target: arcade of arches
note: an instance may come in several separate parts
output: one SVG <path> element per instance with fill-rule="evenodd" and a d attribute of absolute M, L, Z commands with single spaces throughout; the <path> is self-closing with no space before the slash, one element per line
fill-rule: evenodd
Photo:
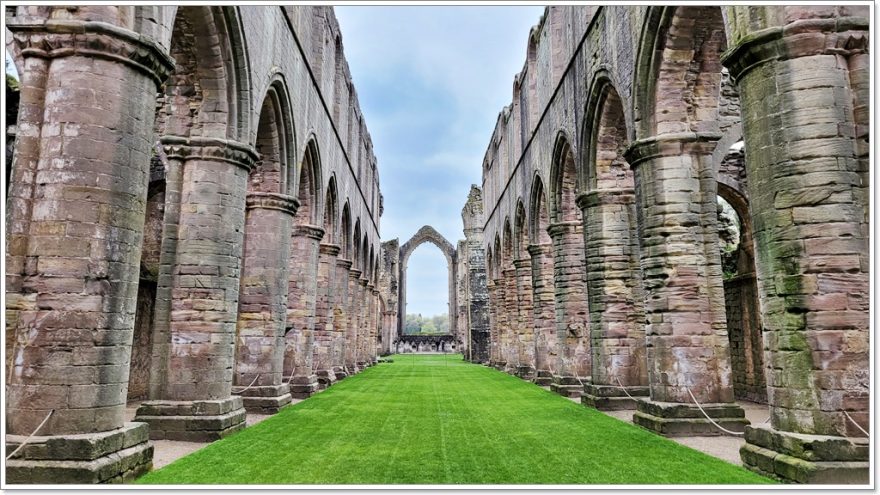
<path fill-rule="evenodd" d="M 500 113 L 482 165 L 482 187 L 473 186 L 461 213 L 464 239 L 453 245 L 428 226 L 404 244 L 379 239 L 382 202 L 376 157 L 344 56 L 340 29 L 330 7 L 101 6 L 6 8 L 7 48 L 21 77 L 12 168 L 7 170 L 6 269 L 7 450 L 22 446 L 6 464 L 9 483 L 126 481 L 150 469 L 154 439 L 210 441 L 242 429 L 247 411 L 270 413 L 371 365 L 400 341 L 409 253 L 425 241 L 438 245 L 449 263 L 451 339 L 468 360 L 496 367 L 599 409 L 632 409 L 634 423 L 663 435 L 714 435 L 722 428 L 746 433 L 741 458 L 749 469 L 793 482 L 868 482 L 869 374 L 869 8 L 865 6 L 550 6 L 524 42 L 525 62 L 513 82 L 512 101 Z M 748 425 L 737 399 L 768 404 L 770 422 Z M 125 421 L 126 403 L 141 401 L 134 421 Z"/>

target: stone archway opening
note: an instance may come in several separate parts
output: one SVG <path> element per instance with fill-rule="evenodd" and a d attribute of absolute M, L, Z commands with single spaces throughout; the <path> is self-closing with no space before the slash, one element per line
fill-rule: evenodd
<path fill-rule="evenodd" d="M 455 341 L 453 329 L 457 328 L 457 312 L 453 309 L 457 307 L 455 286 L 456 278 L 456 252 L 451 243 L 432 227 L 424 226 L 408 241 L 400 248 L 399 281 L 399 312 L 397 334 L 394 344 L 399 352 L 451 352 L 461 347 L 461 343 Z M 413 252 L 425 243 L 430 243 L 437 247 L 446 259 L 448 272 L 447 297 L 448 329 L 447 334 L 429 337 L 421 336 L 414 338 L 406 334 L 405 330 L 407 315 L 407 271 L 408 263 Z"/>

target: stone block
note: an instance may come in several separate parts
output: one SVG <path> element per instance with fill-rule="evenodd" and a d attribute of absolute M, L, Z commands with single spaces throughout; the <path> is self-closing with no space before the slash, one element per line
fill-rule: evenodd
<path fill-rule="evenodd" d="M 148 425 L 144 423 L 127 423 L 122 428 L 102 433 L 44 437 L 33 437 L 23 449 L 6 463 L 7 482 L 11 484 L 81 484 L 114 483 L 135 479 L 152 468 L 153 446 L 147 439 Z M 17 436 L 7 435 L 7 451 L 16 448 L 24 438 Z"/>
<path fill-rule="evenodd" d="M 201 442 L 213 441 L 245 428 L 246 411 L 243 406 L 242 397 L 234 396 L 227 399 L 206 401 L 145 401 L 138 410 L 135 419 L 150 424 L 150 439 L 162 439 Z"/>
<path fill-rule="evenodd" d="M 746 468 L 765 476 L 787 482 L 807 484 L 858 484 L 867 485 L 870 481 L 870 464 L 867 460 L 863 461 L 809 461 L 755 445 L 747 443 L 740 448 L 740 455 Z"/>
<path fill-rule="evenodd" d="M 632 418 L 635 424 L 665 436 L 713 436 L 726 434 L 708 420 L 696 406 L 688 404 L 658 402 L 647 400 L 640 400 L 637 404 L 637 410 Z M 722 404 L 703 404 L 703 410 L 717 424 L 727 430 L 735 432 L 742 432 L 749 423 L 742 408 L 732 402 Z"/>

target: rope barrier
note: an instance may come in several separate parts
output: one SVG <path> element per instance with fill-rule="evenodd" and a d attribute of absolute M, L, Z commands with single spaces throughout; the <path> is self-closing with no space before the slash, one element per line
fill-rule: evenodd
<path fill-rule="evenodd" d="M 695 397 L 689 389 L 690 388 L 685 388 L 688 392 L 694 402 L 702 413 L 709 421 L 712 424 L 717 428 L 729 434 L 736 436 L 744 436 L 745 432 L 736 432 L 728 430 L 724 428 L 717 423 L 711 418 L 707 415 Z"/>
<path fill-rule="evenodd" d="M 846 411 L 843 411 L 846 417 L 864 434 L 869 437 L 870 436 L 868 432 L 861 427 Z"/>
<path fill-rule="evenodd" d="M 622 389 L 628 398 L 629 398 L 634 401 L 638 401 L 634 397 L 630 395 L 627 389 L 622 384 L 619 378 L 620 377 L 615 377 L 616 380 L 618 384 L 618 388 Z"/>
<path fill-rule="evenodd" d="M 7 461 L 20 451 L 31 439 L 44 425 L 52 415 L 54 413 L 54 409 L 49 411 L 47 415 L 44 419 L 30 435 L 10 454 L 6 458 Z"/>
<path fill-rule="evenodd" d="M 254 379 L 248 386 L 241 390 L 237 391 L 233 391 L 233 393 L 238 394 L 239 394 L 251 388 L 256 382 L 261 375 L 262 374 L 258 374 Z"/>

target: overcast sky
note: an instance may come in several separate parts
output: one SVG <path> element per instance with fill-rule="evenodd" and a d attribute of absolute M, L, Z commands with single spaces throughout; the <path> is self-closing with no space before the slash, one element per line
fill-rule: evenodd
<path fill-rule="evenodd" d="M 349 6 L 334 8 L 342 30 L 344 50 L 377 158 L 384 204 L 381 231 L 382 241 L 399 238 L 402 245 L 423 225 L 432 225 L 454 245 L 463 235 L 460 215 L 471 184 L 481 185 L 481 164 L 499 111 L 511 101 L 514 75 L 524 66 L 529 29 L 538 22 L 544 8 L 540 6 L 454 7 L 419 6 L 399 7 Z M 428 242 L 414 252 L 408 264 L 407 312 L 431 315 L 447 312 L 447 268 L 444 256 Z"/>

